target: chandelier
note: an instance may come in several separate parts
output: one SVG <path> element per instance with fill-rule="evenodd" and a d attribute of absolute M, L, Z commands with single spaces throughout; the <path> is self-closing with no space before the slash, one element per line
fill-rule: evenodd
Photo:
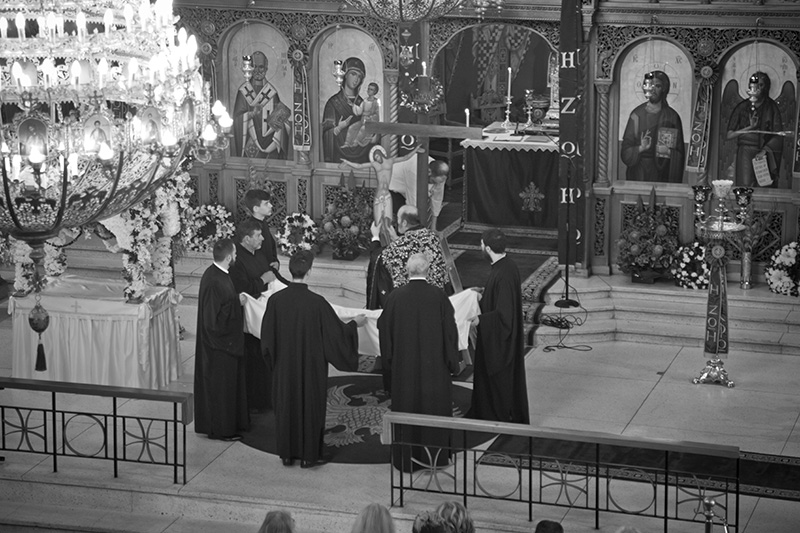
<path fill-rule="evenodd" d="M 461 5 L 465 0 L 345 0 L 352 6 L 370 16 L 388 21 L 409 23 L 423 20 L 430 20 L 442 17 Z"/>
<path fill-rule="evenodd" d="M 0 230 L 28 243 L 35 249 L 64 228 L 75 227 L 110 217 L 145 199 L 190 157 L 208 162 L 213 150 L 225 147 L 232 121 L 220 102 L 210 106 L 210 86 L 203 80 L 196 57 L 197 41 L 183 29 L 176 32 L 171 0 L 50 0 L 0 0 L 0 150 L 3 190 L 0 199 Z"/>
<path fill-rule="evenodd" d="M 162 183 L 193 157 L 207 163 L 213 151 L 227 147 L 232 120 L 220 102 L 210 105 L 210 86 L 203 80 L 196 57 L 197 41 L 183 29 L 176 32 L 171 0 L 13 0 L 0 0 L 0 172 L 3 190 L 0 194 L 0 231 L 30 244 L 34 267 L 33 282 L 37 303 L 29 315 L 29 324 L 39 335 L 36 370 L 46 369 L 41 334 L 48 327 L 49 315 L 40 302 L 45 241 L 58 235 L 61 229 L 81 226 L 114 216 L 147 198 Z"/>

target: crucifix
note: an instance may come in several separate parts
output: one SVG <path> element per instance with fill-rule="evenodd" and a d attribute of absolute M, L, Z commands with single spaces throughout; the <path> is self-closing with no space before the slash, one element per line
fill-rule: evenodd
<path fill-rule="evenodd" d="M 424 226 L 428 226 L 428 154 L 430 138 L 467 139 L 482 139 L 482 127 L 471 127 L 430 125 L 428 115 L 418 115 L 418 124 L 375 122 L 369 122 L 365 125 L 367 134 L 380 134 L 407 135 L 414 136 L 422 149 L 417 158 L 417 198 L 416 204 L 419 214 L 420 220 Z"/>

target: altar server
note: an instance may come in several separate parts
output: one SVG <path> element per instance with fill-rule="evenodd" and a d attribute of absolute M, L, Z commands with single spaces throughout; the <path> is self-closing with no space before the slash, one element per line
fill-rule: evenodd
<path fill-rule="evenodd" d="M 245 367 L 243 354 L 244 328 L 242 307 L 247 296 L 237 293 L 229 275 L 229 270 L 236 260 L 236 249 L 231 239 L 221 239 L 215 243 L 213 250 L 214 263 L 207 268 L 201 279 L 199 291 L 195 367 L 194 397 L 195 405 L 195 429 L 197 433 L 207 434 L 209 438 L 229 441 L 242 439 L 238 432 L 249 430 L 249 424 L 245 384 Z"/>
<path fill-rule="evenodd" d="M 478 419 L 528 424 L 529 414 L 524 361 L 525 354 L 524 347 L 521 284 L 519 271 L 513 260 L 505 254 L 506 236 L 501 230 L 492 228 L 483 232 L 481 243 L 481 250 L 491 262 L 491 270 L 480 302 L 481 314 L 471 322 L 477 327 L 476 353 L 474 363 L 474 383 L 471 408 L 467 416 Z"/>
<path fill-rule="evenodd" d="M 290 466 L 299 458 L 303 469 L 326 463 L 330 458 L 323 454 L 323 436 L 326 410 L 328 362 L 341 371 L 356 371 L 358 364 L 358 340 L 357 327 L 367 322 L 363 314 L 345 324 L 339 319 L 331 305 L 321 296 L 309 290 L 305 281 L 312 266 L 314 257 L 311 252 L 303 250 L 293 255 L 288 265 L 293 281 L 288 287 L 272 295 L 267 304 L 261 335 L 263 352 L 271 362 L 273 371 L 272 396 L 276 422 L 275 436 L 278 454 L 285 466 Z"/>

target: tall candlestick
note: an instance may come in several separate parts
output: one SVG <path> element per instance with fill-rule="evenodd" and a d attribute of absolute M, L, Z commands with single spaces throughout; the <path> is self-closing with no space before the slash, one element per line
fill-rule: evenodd
<path fill-rule="evenodd" d="M 426 62 L 422 60 L 421 65 L 422 71 L 421 76 L 425 76 L 427 75 L 426 70 Z"/>
<path fill-rule="evenodd" d="M 508 67 L 508 72 L 507 93 L 507 97 L 511 98 L 511 87 L 512 75 L 512 71 L 511 67 Z"/>
<path fill-rule="evenodd" d="M 467 127 L 471 126 L 470 125 L 470 110 L 467 108 L 466 110 L 465 108 L 466 126 Z"/>

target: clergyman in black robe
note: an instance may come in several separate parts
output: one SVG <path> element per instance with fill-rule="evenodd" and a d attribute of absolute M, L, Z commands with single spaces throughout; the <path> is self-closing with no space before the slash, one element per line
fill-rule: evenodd
<path fill-rule="evenodd" d="M 236 440 L 242 439 L 238 432 L 250 429 L 245 384 L 245 367 L 243 354 L 244 322 L 242 307 L 245 297 L 236 291 L 228 273 L 229 267 L 236 262 L 236 249 L 232 240 L 222 239 L 213 245 L 214 264 L 207 268 L 201 279 L 199 291 L 194 388 L 195 418 L 195 432 L 209 435 L 211 439 Z"/>
<path fill-rule="evenodd" d="M 313 253 L 303 250 L 292 256 L 288 265 L 294 281 L 288 287 L 272 295 L 268 301 L 262 325 L 262 349 L 272 363 L 273 373 L 273 406 L 276 422 L 275 436 L 278 454 L 286 466 L 292 465 L 295 459 L 301 459 L 301 467 L 308 468 L 328 461 L 323 452 L 323 436 L 326 414 L 328 363 L 343 371 L 356 371 L 358 364 L 358 325 L 365 323 L 366 318 L 362 316 L 345 324 L 340 320 L 331 306 L 323 297 L 311 291 L 304 281 L 313 261 Z"/>
<path fill-rule="evenodd" d="M 283 278 L 279 272 L 280 264 L 277 253 L 277 244 L 271 232 L 269 225 L 269 218 L 273 212 L 273 206 L 271 200 L 272 196 L 270 192 L 262 189 L 250 189 L 245 194 L 244 202 L 247 209 L 251 214 L 251 218 L 259 223 L 262 230 L 263 242 L 257 253 L 261 255 L 269 266 L 271 271 L 278 280 L 288 285 L 289 281 Z"/>
<path fill-rule="evenodd" d="M 481 247 L 493 264 L 480 302 L 481 314 L 473 320 L 477 330 L 472 402 L 468 417 L 486 420 L 517 423 L 530 423 L 524 362 L 525 355 L 522 310 L 521 280 L 517 265 L 505 254 L 506 236 L 499 229 L 487 229 L 482 236 Z"/>
<path fill-rule="evenodd" d="M 230 269 L 230 276 L 237 292 L 246 293 L 257 299 L 268 288 L 268 284 L 275 279 L 265 255 L 259 252 L 264 240 L 260 222 L 253 218 L 248 218 L 237 226 L 236 233 L 238 241 L 236 245 L 237 259 Z M 244 333 L 244 350 L 246 369 L 246 385 L 248 406 L 251 412 L 263 412 L 272 407 L 270 391 L 271 381 L 271 371 L 262 353 L 260 339 L 249 333 Z"/>
<path fill-rule="evenodd" d="M 378 321 L 381 358 L 391 370 L 392 411 L 452 417 L 451 375 L 459 371 L 458 336 L 453 306 L 443 290 L 428 283 L 425 279 L 431 262 L 423 253 L 411 255 L 407 263 L 409 282 L 390 293 Z M 402 426 L 396 429 L 394 439 L 401 442 L 412 443 L 413 447 L 401 446 L 393 451 L 393 465 L 405 472 L 425 466 L 446 465 L 449 459 L 449 449 L 451 431 L 443 429 Z"/>

